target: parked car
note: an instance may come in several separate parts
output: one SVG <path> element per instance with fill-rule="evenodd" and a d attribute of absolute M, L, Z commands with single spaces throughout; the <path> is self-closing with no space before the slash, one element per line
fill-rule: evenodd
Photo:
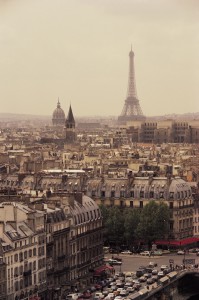
<path fill-rule="evenodd" d="M 129 250 L 125 250 L 120 252 L 122 253 L 120 254 L 130 254 L 131 256 L 132 252 Z"/>
<path fill-rule="evenodd" d="M 140 253 L 140 255 L 145 256 L 150 256 L 150 251 L 144 251 Z"/>
<path fill-rule="evenodd" d="M 179 250 L 178 252 L 177 250 L 177 255 L 184 255 L 185 253 L 185 251 L 183 250 Z"/>
<path fill-rule="evenodd" d="M 123 259 L 117 256 L 112 256 L 112 259 L 119 261 L 123 261 L 121 260 Z"/>
<path fill-rule="evenodd" d="M 163 252 L 160 250 L 155 250 L 157 251 L 154 251 L 153 250 L 152 255 L 157 256 L 162 256 Z"/>
<path fill-rule="evenodd" d="M 108 262 L 109 264 L 114 265 L 121 265 L 122 263 L 123 262 L 113 259 L 109 259 Z"/>

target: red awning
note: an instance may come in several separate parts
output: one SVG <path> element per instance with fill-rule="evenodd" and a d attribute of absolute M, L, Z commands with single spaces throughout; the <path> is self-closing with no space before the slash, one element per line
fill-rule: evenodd
<path fill-rule="evenodd" d="M 104 265 L 95 270 L 95 275 L 98 275 L 102 272 L 106 270 L 111 270 L 115 269 L 111 266 L 107 265 Z"/>
<path fill-rule="evenodd" d="M 170 246 L 168 245 L 175 246 L 182 246 L 195 243 L 199 241 L 199 238 L 195 237 L 188 237 L 190 238 L 186 238 L 181 240 L 159 240 L 155 241 L 155 244 L 158 245 L 166 245 Z"/>

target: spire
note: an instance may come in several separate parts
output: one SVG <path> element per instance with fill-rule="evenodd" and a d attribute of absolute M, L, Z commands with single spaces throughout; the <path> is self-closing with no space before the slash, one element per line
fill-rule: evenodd
<path fill-rule="evenodd" d="M 57 108 L 60 108 L 61 107 L 59 99 L 59 98 L 58 96 Z"/>
<path fill-rule="evenodd" d="M 66 119 L 67 122 L 70 123 L 75 123 L 75 121 L 72 110 L 71 106 L 70 104 L 68 115 Z"/>

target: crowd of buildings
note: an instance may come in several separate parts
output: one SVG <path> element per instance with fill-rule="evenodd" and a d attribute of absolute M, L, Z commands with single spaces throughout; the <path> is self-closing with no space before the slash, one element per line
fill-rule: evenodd
<path fill-rule="evenodd" d="M 164 143 L 160 144 L 150 143 L 134 143 L 130 133 L 120 128 L 101 128 L 93 126 L 87 130 L 76 127 L 71 107 L 68 116 L 64 124 L 55 124 L 41 128 L 37 127 L 1 128 L 0 157 L 0 226 L 1 230 L 0 251 L 0 299 L 30 299 L 37 296 L 43 299 L 55 299 L 56 295 L 64 298 L 68 291 L 75 288 L 85 287 L 93 281 L 93 271 L 103 263 L 103 247 L 102 218 L 98 204 L 103 204 L 107 206 L 129 207 L 134 209 L 143 207 L 152 200 L 166 202 L 171 212 L 169 234 L 161 243 L 182 246 L 197 242 L 199 238 L 198 172 L 199 158 L 199 149 L 197 144 Z M 56 111 L 61 107 L 59 102 Z M 52 115 L 55 121 L 56 114 Z"/>
<path fill-rule="evenodd" d="M 0 300 L 37 299 L 65 299 L 68 291 L 85 288 L 93 282 L 95 270 L 103 264 L 103 233 L 102 218 L 99 205 L 102 204 L 108 207 L 117 206 L 121 208 L 142 209 L 149 201 L 165 202 L 170 210 L 169 234 L 156 243 L 169 246 L 189 246 L 197 243 L 199 239 L 199 151 L 198 143 L 199 129 L 198 121 L 180 122 L 172 120 L 158 121 L 149 121 L 143 116 L 135 90 L 133 61 L 134 53 L 130 50 L 130 67 L 128 93 L 122 113 L 118 119 L 119 125 L 94 122 L 76 123 L 71 106 L 66 118 L 59 100 L 52 116 L 52 125 L 32 122 L 12 124 L 1 122 L 0 133 Z"/>

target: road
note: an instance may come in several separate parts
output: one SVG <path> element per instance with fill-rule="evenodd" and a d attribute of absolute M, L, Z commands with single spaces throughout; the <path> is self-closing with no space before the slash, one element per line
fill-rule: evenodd
<path fill-rule="evenodd" d="M 119 257 L 122 258 L 122 265 L 115 265 L 114 267 L 116 272 L 122 271 L 123 272 L 135 272 L 141 265 L 143 266 L 147 266 L 150 261 L 156 262 L 158 265 L 157 269 L 159 269 L 161 265 L 165 264 L 169 266 L 170 264 L 169 260 L 173 260 L 174 262 L 174 266 L 177 265 L 181 266 L 184 258 L 184 255 L 170 254 L 166 254 L 162 256 L 154 256 L 148 257 L 137 255 L 131 255 L 119 254 Z M 195 259 L 195 264 L 199 264 L 199 257 L 198 255 L 197 257 L 195 253 L 185 254 L 185 259 Z M 109 254 L 104 255 L 109 258 L 113 257 L 111 256 L 113 255 Z M 117 256 L 118 255 L 114 255 L 112 256 Z"/>

